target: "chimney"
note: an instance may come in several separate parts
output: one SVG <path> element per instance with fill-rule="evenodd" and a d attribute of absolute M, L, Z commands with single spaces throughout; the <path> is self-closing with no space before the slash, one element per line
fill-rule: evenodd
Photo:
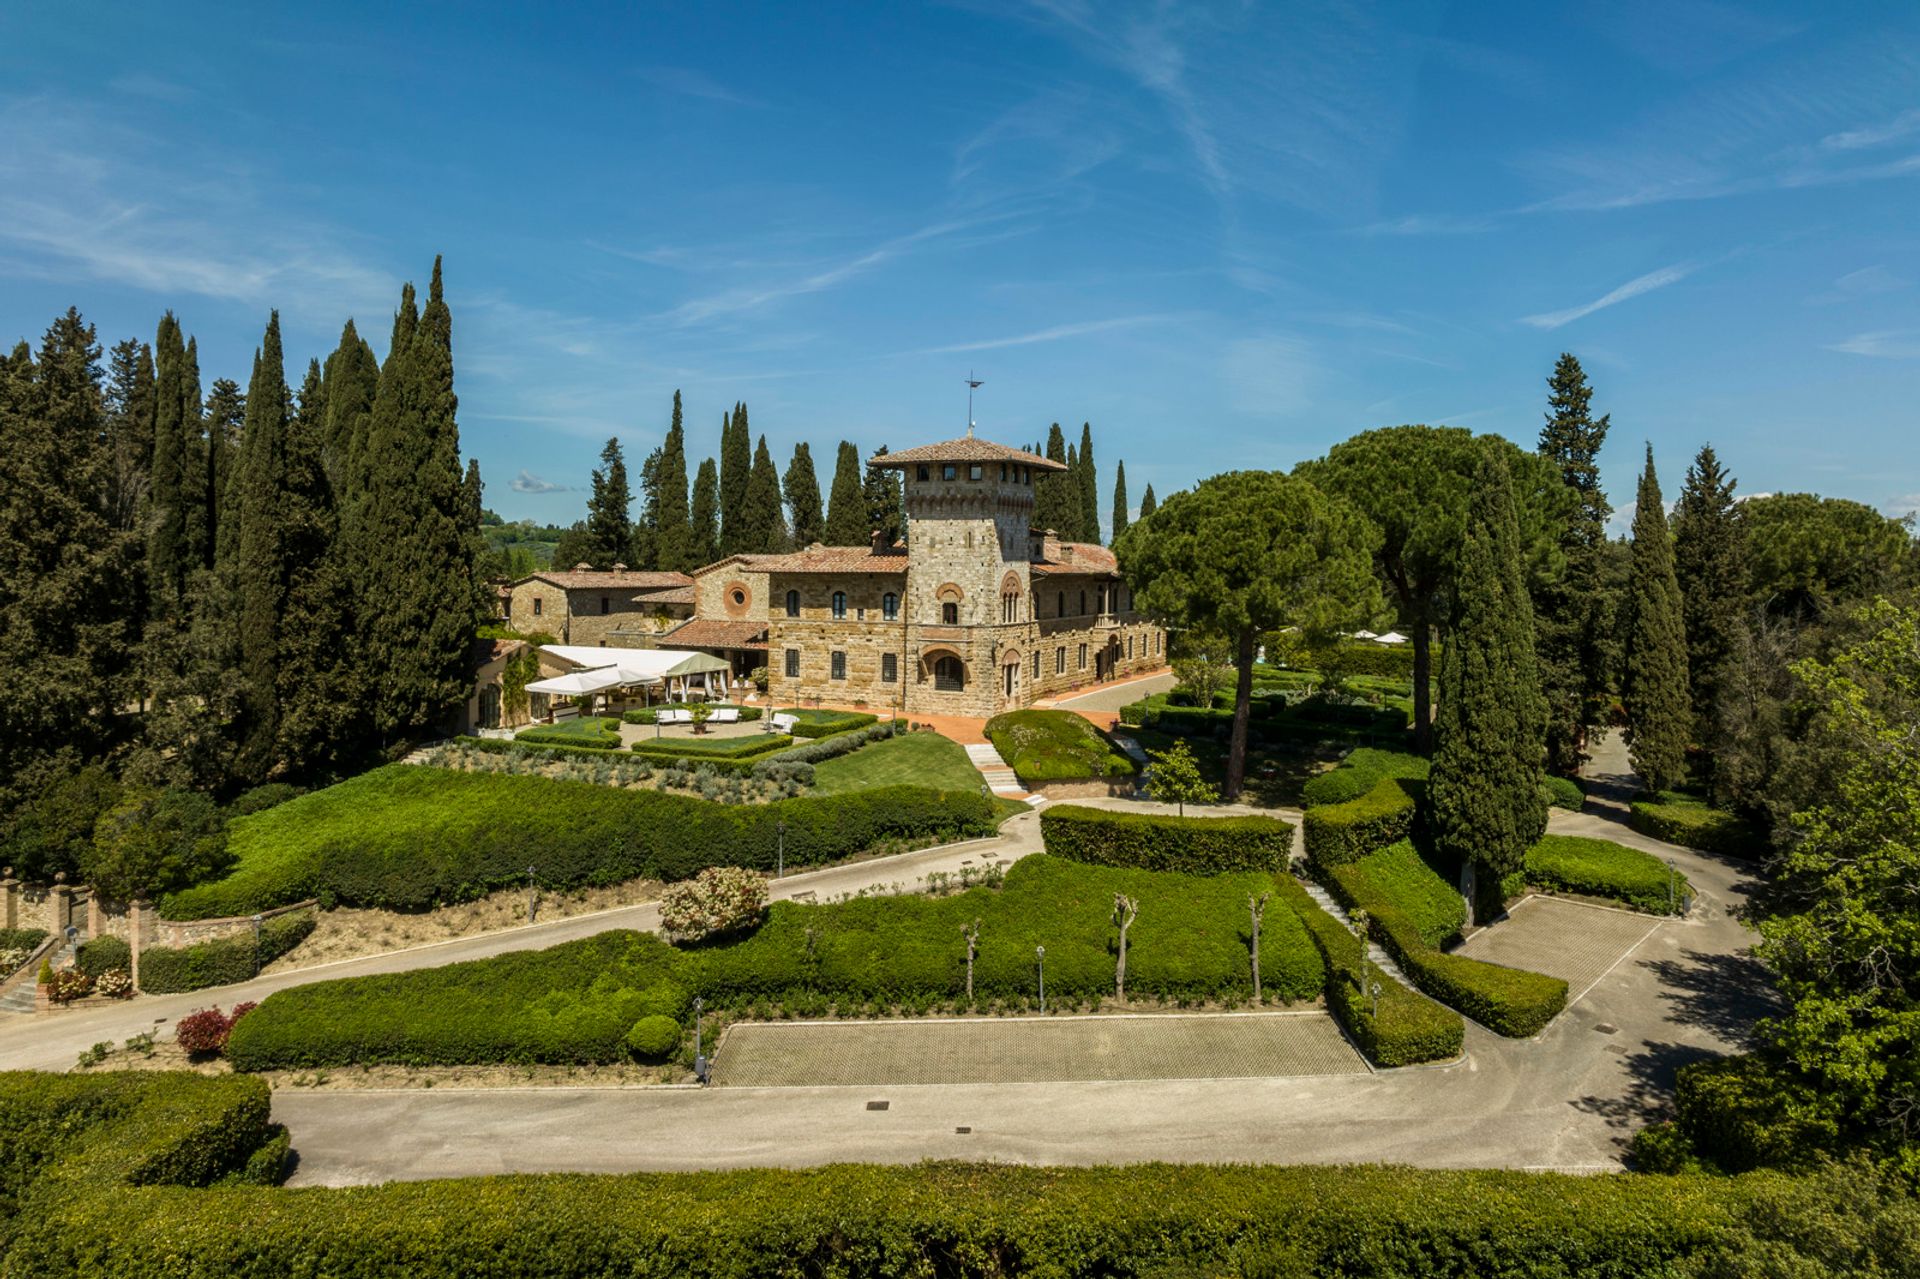
<path fill-rule="evenodd" d="M 574 568 L 574 572 L 585 572 L 592 571 L 592 567 L 588 562 L 577 562 Z"/>
<path fill-rule="evenodd" d="M 627 565 L 621 562 L 615 562 L 612 566 L 612 571 L 618 573 L 627 571 Z"/>
<path fill-rule="evenodd" d="M 882 530 L 875 528 L 870 533 L 870 550 L 877 553 L 881 548 Z"/>

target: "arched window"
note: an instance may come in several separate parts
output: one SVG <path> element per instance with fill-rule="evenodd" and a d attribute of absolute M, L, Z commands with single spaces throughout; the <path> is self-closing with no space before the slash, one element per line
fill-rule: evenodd
<path fill-rule="evenodd" d="M 785 615 L 790 618 L 796 618 L 800 616 L 800 604 L 798 591 L 790 588 L 785 595 Z"/>
<path fill-rule="evenodd" d="M 936 691 L 949 692 L 964 691 L 965 681 L 964 667 L 958 658 L 946 654 L 936 660 L 933 670 Z"/>
<path fill-rule="evenodd" d="M 890 592 L 883 595 L 882 608 L 884 620 L 892 621 L 898 618 L 898 598 L 896 594 Z"/>
<path fill-rule="evenodd" d="M 958 625 L 958 604 L 953 602 L 944 602 L 942 606 L 942 624 L 953 625 Z"/>
<path fill-rule="evenodd" d="M 833 618 L 837 620 L 846 618 L 846 595 L 844 591 L 835 591 L 832 595 L 831 605 Z"/>

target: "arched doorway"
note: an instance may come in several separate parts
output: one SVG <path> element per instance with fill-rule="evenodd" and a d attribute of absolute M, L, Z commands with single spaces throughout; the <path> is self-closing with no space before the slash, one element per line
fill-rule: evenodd
<path fill-rule="evenodd" d="M 935 659 L 932 666 L 932 673 L 935 690 L 941 692 L 964 692 L 966 679 L 964 665 L 958 657 L 944 653 Z"/>

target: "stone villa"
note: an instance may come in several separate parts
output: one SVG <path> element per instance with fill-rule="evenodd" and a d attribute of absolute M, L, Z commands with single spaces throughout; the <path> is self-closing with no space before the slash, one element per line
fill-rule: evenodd
<path fill-rule="evenodd" d="M 523 634 L 546 630 L 565 644 L 702 650 L 727 658 L 740 676 L 764 665 L 774 702 L 858 704 L 910 714 L 989 716 L 1084 686 L 1157 668 L 1165 663 L 1165 632 L 1137 614 L 1112 552 L 1098 545 L 1066 542 L 1031 525 L 1036 482 L 1060 463 L 969 436 L 878 456 L 868 464 L 903 471 L 907 529 L 904 545 L 808 548 L 788 554 L 733 555 L 688 574 L 587 570 L 539 573 L 512 584 L 509 623 Z"/>

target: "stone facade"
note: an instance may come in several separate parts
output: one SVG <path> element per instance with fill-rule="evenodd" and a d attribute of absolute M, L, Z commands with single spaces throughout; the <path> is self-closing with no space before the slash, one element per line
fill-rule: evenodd
<path fill-rule="evenodd" d="M 1088 685 L 1157 668 L 1165 663 L 1165 633 L 1137 614 L 1110 552 L 1101 547 L 1060 542 L 1030 529 L 1034 484 L 1058 465 L 1030 454 L 969 438 L 877 457 L 874 464 L 904 471 L 908 530 L 904 548 L 820 548 L 762 560 L 769 582 L 769 691 L 777 703 L 828 702 L 862 704 L 914 714 L 987 717 Z"/>
<path fill-rule="evenodd" d="M 694 579 L 681 573 L 637 573 L 618 566 L 608 572 L 583 569 L 537 573 L 512 584 L 507 624 L 520 634 L 548 633 L 564 644 L 613 647 L 645 647 L 654 636 L 695 615 Z"/>

